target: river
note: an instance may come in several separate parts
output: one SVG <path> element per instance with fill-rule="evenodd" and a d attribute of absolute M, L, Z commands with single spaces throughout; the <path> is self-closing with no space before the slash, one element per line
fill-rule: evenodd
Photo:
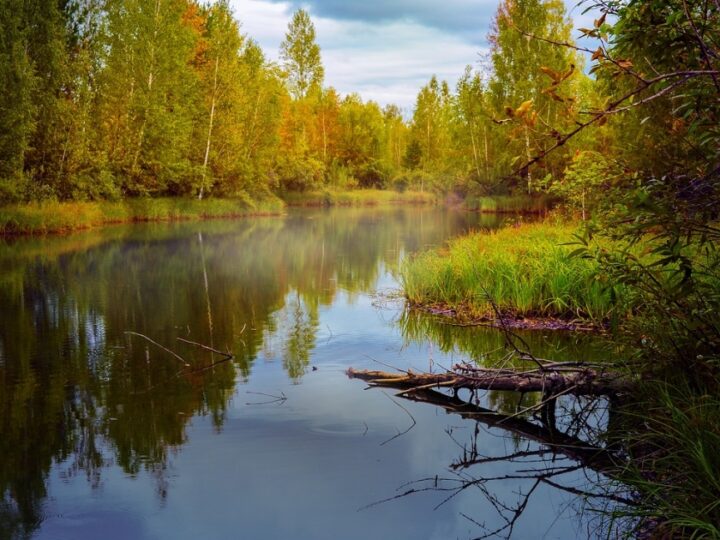
<path fill-rule="evenodd" d="M 450 327 L 421 315 L 405 313 L 398 291 L 397 269 L 402 258 L 472 229 L 501 226 L 505 220 L 443 209 L 404 207 L 391 209 L 294 210 L 286 216 L 239 220 L 117 226 L 65 236 L 0 241 L 0 538 L 77 539 L 430 539 L 475 538 L 504 527 L 499 536 L 566 539 L 591 536 L 600 526 L 578 490 L 596 490 L 606 479 L 564 454 L 555 454 L 523 433 L 461 417 L 431 404 L 410 402 L 346 377 L 347 368 L 436 370 L 472 358 L 491 363 L 502 356 L 504 337 L 495 329 Z M 609 346 L 593 336 L 556 333 L 523 334 L 536 355 L 557 358 L 603 358 Z M 534 398 L 491 392 L 477 396 L 477 404 L 514 416 Z M 518 470 L 568 467 L 555 481 L 571 491 L 519 476 Z M 597 427 L 608 421 L 601 407 L 591 423 Z M 515 506 L 533 491 L 509 529 Z M 530 413 L 512 418 L 532 422 Z M 232 354 L 232 360 L 209 349 Z"/>

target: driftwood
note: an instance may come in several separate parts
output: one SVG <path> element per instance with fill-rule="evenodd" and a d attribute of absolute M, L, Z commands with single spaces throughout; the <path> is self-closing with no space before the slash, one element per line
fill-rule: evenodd
<path fill-rule="evenodd" d="M 591 396 L 608 395 L 612 396 L 630 392 L 635 384 L 625 376 L 602 370 L 569 363 L 558 363 L 553 365 L 526 370 L 481 368 L 465 364 L 454 365 L 454 370 L 436 374 L 411 372 L 393 373 L 380 371 L 348 369 L 347 373 L 349 377 L 364 380 L 372 386 L 383 386 L 402 389 L 401 395 L 425 389 L 438 388 L 511 391 L 526 392 L 542 392 L 546 395 L 563 395 L 567 394 Z"/>

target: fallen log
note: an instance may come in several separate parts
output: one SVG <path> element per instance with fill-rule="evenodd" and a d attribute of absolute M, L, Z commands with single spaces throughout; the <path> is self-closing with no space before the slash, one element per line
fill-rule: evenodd
<path fill-rule="evenodd" d="M 566 394 L 592 396 L 608 395 L 612 396 L 631 392 L 635 383 L 626 376 L 613 372 L 579 366 L 575 367 L 560 366 L 527 370 L 481 368 L 465 364 L 455 365 L 452 371 L 441 373 L 415 373 L 411 371 L 396 373 L 371 370 L 362 370 L 348 369 L 347 375 L 351 378 L 364 380 L 372 386 L 384 386 L 401 389 L 406 393 L 425 389 L 442 387 L 454 389 L 489 390 L 528 392 L 542 392 L 546 395 L 555 395 Z"/>

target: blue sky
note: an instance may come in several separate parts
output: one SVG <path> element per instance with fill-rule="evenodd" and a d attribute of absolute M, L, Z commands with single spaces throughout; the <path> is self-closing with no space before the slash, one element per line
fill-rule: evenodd
<path fill-rule="evenodd" d="M 259 42 L 271 60 L 278 60 L 278 50 L 294 10 L 301 6 L 308 10 L 314 22 L 326 72 L 326 84 L 334 87 L 342 94 L 357 92 L 365 99 L 372 99 L 382 104 L 395 103 L 408 112 L 412 109 L 417 91 L 433 74 L 454 84 L 468 63 L 479 69 L 488 49 L 486 39 L 498 0 L 259 0 L 230 0 L 235 13 L 242 24 L 242 31 Z M 576 27 L 592 25 L 592 15 L 582 15 L 574 0 L 565 0 Z"/>

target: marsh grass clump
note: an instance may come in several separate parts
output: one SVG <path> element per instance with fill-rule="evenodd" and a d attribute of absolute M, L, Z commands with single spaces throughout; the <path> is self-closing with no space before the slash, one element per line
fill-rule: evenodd
<path fill-rule="evenodd" d="M 257 201 L 246 196 L 233 199 L 209 199 L 203 200 L 175 198 L 138 198 L 119 201 L 83 202 L 49 202 L 0 207 L 0 235 L 65 233 L 77 230 L 87 229 L 106 224 L 151 221 L 173 221 L 239 217 L 277 213 L 282 211 L 284 204 L 274 196 Z"/>
<path fill-rule="evenodd" d="M 590 259 L 572 256 L 574 227 L 541 223 L 514 226 L 494 232 L 479 232 L 454 240 L 445 248 L 422 253 L 406 261 L 401 269 L 401 281 L 409 302 L 416 305 L 443 305 L 452 307 L 461 315 L 473 318 L 493 316 L 496 307 L 505 315 L 576 318 L 588 318 L 598 322 L 610 318 L 618 308 L 617 295 L 609 290 L 598 273 L 597 263 Z"/>
<path fill-rule="evenodd" d="M 643 387 L 644 397 L 630 407 L 626 407 L 618 418 L 625 430 L 618 432 L 631 441 L 629 460 L 623 470 L 622 481 L 642 495 L 641 505 L 616 508 L 608 514 L 610 518 L 617 521 L 629 518 L 635 519 L 639 530 L 651 531 L 643 537 L 662 538 L 720 538 L 720 428 L 720 399 L 710 386 L 700 391 L 677 377 L 674 381 L 653 380 Z"/>
<path fill-rule="evenodd" d="M 326 189 L 325 190 L 298 192 L 288 192 L 281 195 L 282 199 L 290 206 L 312 207 L 335 206 L 357 207 L 362 206 L 379 206 L 401 204 L 433 204 L 437 202 L 437 197 L 434 193 L 408 190 L 402 192 L 387 190 L 372 189 L 342 190 Z"/>
<path fill-rule="evenodd" d="M 545 195 L 538 195 L 532 196 L 525 194 L 517 195 L 485 196 L 478 197 L 470 195 L 465 198 L 464 205 L 469 210 L 484 213 L 517 213 L 542 214 L 546 212 L 551 208 L 553 201 L 551 198 Z"/>

